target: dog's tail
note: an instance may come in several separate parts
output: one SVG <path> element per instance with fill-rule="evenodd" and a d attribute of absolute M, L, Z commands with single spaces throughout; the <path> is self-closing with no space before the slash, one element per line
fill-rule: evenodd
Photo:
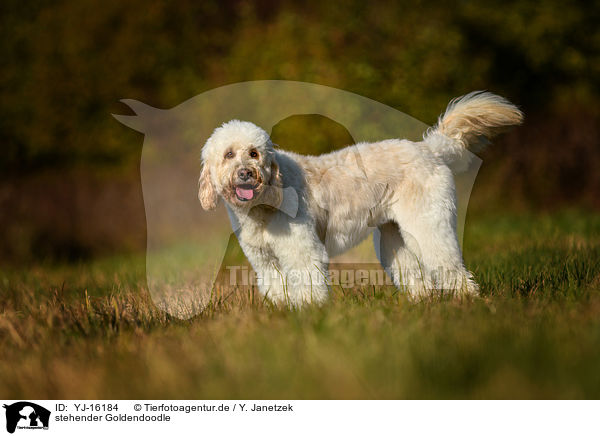
<path fill-rule="evenodd" d="M 515 125 L 521 124 L 524 117 L 522 112 L 514 105 L 502 97 L 486 91 L 475 91 L 451 101 L 446 110 L 439 118 L 435 126 L 429 129 L 424 136 L 424 140 L 435 155 L 439 157 L 456 172 L 465 171 L 470 161 L 466 150 L 476 151 L 481 149 L 489 143 L 489 139 Z"/>

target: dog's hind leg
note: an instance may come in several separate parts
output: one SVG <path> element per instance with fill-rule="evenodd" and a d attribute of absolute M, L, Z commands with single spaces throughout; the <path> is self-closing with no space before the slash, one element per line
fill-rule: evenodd
<path fill-rule="evenodd" d="M 477 294 L 478 288 L 472 278 L 472 274 L 463 266 L 459 248 L 457 242 L 456 247 L 441 247 L 433 240 L 436 236 L 413 229 L 413 233 L 398 227 L 395 222 L 390 222 L 378 227 L 379 232 L 374 235 L 374 241 L 379 260 L 383 268 L 391 277 L 395 286 L 400 290 L 406 291 L 413 297 L 428 295 L 432 290 L 450 291 L 460 294 Z"/>
<path fill-rule="evenodd" d="M 399 289 L 407 289 L 412 295 L 419 295 L 434 290 L 452 291 L 452 293 L 478 295 L 478 288 L 470 273 L 464 266 L 456 232 L 456 221 L 453 184 L 447 182 L 436 185 L 432 183 L 418 206 L 399 203 L 390 206 L 390 214 L 394 222 L 385 224 L 379 227 L 380 237 L 379 247 L 380 261 Z"/>
<path fill-rule="evenodd" d="M 472 274 L 465 268 L 456 232 L 455 218 L 451 209 L 442 210 L 438 209 L 433 213 L 425 213 L 419 216 L 418 220 L 406 220 L 399 225 L 404 239 L 409 241 L 410 251 L 418 257 L 418 262 L 422 279 L 423 287 L 428 290 L 436 290 L 449 291 L 457 295 L 478 295 L 478 287 L 473 278 Z"/>
<path fill-rule="evenodd" d="M 423 282 L 423 268 L 419 261 L 420 257 L 420 250 L 409 235 L 401 233 L 397 223 L 390 221 L 378 227 L 373 236 L 376 254 L 382 266 L 387 274 L 391 277 L 394 284 L 399 290 L 408 292 L 412 295 L 424 293 L 425 289 Z"/>

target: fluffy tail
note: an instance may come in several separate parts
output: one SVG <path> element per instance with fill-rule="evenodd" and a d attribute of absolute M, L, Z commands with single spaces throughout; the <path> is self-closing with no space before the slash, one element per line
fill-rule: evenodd
<path fill-rule="evenodd" d="M 433 153 L 439 157 L 456 172 L 465 171 L 470 161 L 470 153 L 466 153 L 466 150 L 476 151 L 489 143 L 489 139 L 515 125 L 521 124 L 524 117 L 522 112 L 514 105 L 504 98 L 489 92 L 481 91 L 475 91 L 451 101 L 446 110 L 439 118 L 437 124 L 426 132 L 423 140 L 428 144 Z"/>

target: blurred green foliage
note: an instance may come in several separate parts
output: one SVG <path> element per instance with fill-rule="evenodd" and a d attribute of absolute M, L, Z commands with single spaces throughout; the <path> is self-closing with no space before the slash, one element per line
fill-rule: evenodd
<path fill-rule="evenodd" d="M 355 140 L 345 127 L 338 123 L 326 117 L 316 114 L 311 114 L 307 115 L 296 115 L 286 118 L 272 127 L 271 138 L 275 144 L 287 150 L 306 155 L 317 155 L 325 153 L 334 149 L 339 149 L 355 143 Z M 297 135 L 298 131 L 311 132 L 311 135 Z"/>
<path fill-rule="evenodd" d="M 582 1 L 417 1 L 389 2 L 284 0 L 279 2 L 230 0 L 219 1 L 113 0 L 3 0 L 0 4 L 0 145 L 0 259 L 81 258 L 113 251 L 142 249 L 145 245 L 144 211 L 138 169 L 142 140 L 138 133 L 119 124 L 110 113 L 130 113 L 120 98 L 136 99 L 156 107 L 169 108 L 217 86 L 258 79 L 279 79 L 313 82 L 350 91 L 377 100 L 431 125 L 450 99 L 476 89 L 487 89 L 507 97 L 525 110 L 526 123 L 500 139 L 482 155 L 484 162 L 473 191 L 469 210 L 495 213 L 510 210 L 548 210 L 567 206 L 600 209 L 600 31 L 600 3 Z M 353 141 L 343 125 L 314 116 L 290 117 L 274 127 L 274 139 L 284 147 L 314 155 Z"/>
<path fill-rule="evenodd" d="M 117 101 L 122 98 L 135 98 L 158 107 L 170 107 L 211 88 L 234 82 L 259 79 L 280 79 L 308 81 L 346 89 L 388 104 L 430 124 L 450 98 L 475 89 L 489 89 L 507 96 L 530 112 L 563 110 L 573 106 L 596 109 L 599 101 L 600 53 L 600 5 L 596 2 L 574 1 L 431 1 L 377 2 L 257 1 L 192 2 L 93 0 L 34 1 L 4 0 L 0 8 L 0 48 L 4 65 L 0 70 L 0 140 L 4 146 L 0 166 L 4 171 L 78 164 L 93 165 L 118 164 L 139 157 L 139 142 L 110 117 L 110 113 L 127 111 Z"/>

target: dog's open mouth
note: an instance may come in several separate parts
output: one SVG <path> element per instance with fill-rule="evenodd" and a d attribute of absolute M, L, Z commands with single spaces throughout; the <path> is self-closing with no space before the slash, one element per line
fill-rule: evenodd
<path fill-rule="evenodd" d="M 249 201 L 253 199 L 255 195 L 255 186 L 248 184 L 245 184 L 241 185 L 237 185 L 235 188 L 236 197 L 241 201 Z"/>

